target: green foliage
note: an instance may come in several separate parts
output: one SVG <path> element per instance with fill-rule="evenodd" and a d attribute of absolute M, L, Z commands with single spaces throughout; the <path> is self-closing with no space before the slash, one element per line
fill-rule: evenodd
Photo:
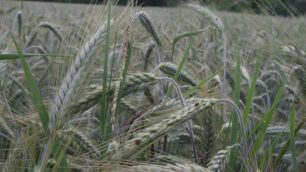
<path fill-rule="evenodd" d="M 107 96 L 106 98 L 107 92 L 107 82 L 108 64 L 109 48 L 110 30 L 111 10 L 111 6 L 112 4 L 110 1 L 108 4 L 108 13 L 107 26 L 106 37 L 105 54 L 104 68 L 103 83 L 103 89 L 101 103 L 101 116 L 100 127 L 100 131 L 101 135 L 103 135 L 105 134 L 104 130 L 105 130 L 106 123 L 107 109 L 107 100 L 106 102 Z"/>
<path fill-rule="evenodd" d="M 234 100 L 237 105 L 241 103 L 239 102 L 240 98 L 240 89 L 241 77 L 240 52 L 240 48 L 238 48 L 237 54 L 236 69 L 235 73 L 236 73 L 235 79 L 234 92 Z M 237 113 L 234 111 L 232 114 L 232 122 L 231 141 L 231 145 L 235 144 L 237 141 L 237 136 L 238 120 Z M 237 150 L 236 152 L 234 148 L 230 153 L 230 157 L 229 161 L 230 165 L 230 169 L 235 169 L 235 160 L 236 162 Z"/>
<path fill-rule="evenodd" d="M 30 68 L 25 59 L 13 35 L 11 33 L 11 37 L 16 48 L 18 52 L 22 66 L 24 70 L 25 74 L 29 89 L 33 99 L 35 106 L 35 107 L 39 114 L 41 122 L 46 133 L 49 133 L 48 125 L 49 121 L 49 116 L 46 108 L 44 104 L 38 88 L 35 82 L 35 80 L 31 72 Z"/>

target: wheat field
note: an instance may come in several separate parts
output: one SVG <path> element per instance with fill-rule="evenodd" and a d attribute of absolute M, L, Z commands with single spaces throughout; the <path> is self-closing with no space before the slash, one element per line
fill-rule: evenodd
<path fill-rule="evenodd" d="M 118 6 L 114 3 L 85 5 L 52 3 L 0 1 L 0 167 L 1 171 L 165 171 L 245 171 L 249 172 L 268 171 L 306 171 L 306 110 L 306 17 L 301 15 L 286 17 L 240 13 L 214 11 L 202 4 L 190 3 L 171 8 L 137 7 L 132 3 L 127 6 Z"/>

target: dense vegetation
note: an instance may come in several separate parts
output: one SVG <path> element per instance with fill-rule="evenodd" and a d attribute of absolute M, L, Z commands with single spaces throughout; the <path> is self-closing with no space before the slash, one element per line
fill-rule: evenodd
<path fill-rule="evenodd" d="M 132 5 L 125 7 L 118 7 L 113 4 L 100 5 L 60 4 L 25 2 L 1 2 L 0 8 L 0 168 L 4 171 L 165 171 L 245 171 L 249 172 L 266 171 L 305 171 L 306 143 L 305 113 L 306 101 L 306 43 L 305 16 L 284 17 L 225 12 L 214 12 L 200 4 L 192 3 L 182 4 L 176 8 L 139 8 Z"/>

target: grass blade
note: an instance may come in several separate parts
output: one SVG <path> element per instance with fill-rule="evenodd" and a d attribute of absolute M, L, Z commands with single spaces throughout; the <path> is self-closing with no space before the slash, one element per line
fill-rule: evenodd
<path fill-rule="evenodd" d="M 11 37 L 18 52 L 22 66 L 23 67 L 26 78 L 27 83 L 34 102 L 35 108 L 39 114 L 41 123 L 42 123 L 44 131 L 48 134 L 49 134 L 48 126 L 49 120 L 49 116 L 46 108 L 44 104 L 38 88 L 36 84 L 33 76 L 30 70 L 29 66 L 26 61 L 13 35 L 11 33 Z"/>
<path fill-rule="evenodd" d="M 25 73 L 26 79 L 30 92 L 32 96 L 35 107 L 39 114 L 41 123 L 46 134 L 49 135 L 50 132 L 48 128 L 49 118 L 49 116 L 46 108 L 44 104 L 38 88 L 35 82 L 34 78 L 26 61 L 13 35 L 11 34 L 12 39 L 17 50 L 19 54 L 20 60 Z M 67 159 L 66 161 L 66 156 L 62 156 L 61 160 L 59 154 L 63 151 L 61 146 L 60 145 L 58 138 L 56 137 L 54 147 L 52 148 L 52 152 L 56 159 L 60 161 L 60 163 L 64 170 L 60 170 L 62 171 L 66 171 L 68 166 Z"/>
<path fill-rule="evenodd" d="M 22 55 L 26 58 L 37 56 L 42 56 L 57 57 L 73 57 L 69 55 L 53 54 L 36 54 L 26 53 Z M 19 58 L 19 54 L 9 53 L 5 54 L 0 54 L 0 61 L 3 60 L 14 60 Z"/>
<path fill-rule="evenodd" d="M 255 92 L 255 88 L 257 80 L 259 73 L 259 71 L 261 64 L 263 56 L 264 55 L 261 55 L 258 60 L 257 62 L 256 69 L 253 81 L 252 82 L 251 88 L 250 88 L 245 108 L 243 115 L 244 124 L 246 125 L 246 124 L 248 117 L 249 114 L 251 109 L 251 105 L 253 101 L 253 97 Z"/>
<path fill-rule="evenodd" d="M 118 93 L 117 104 L 116 102 L 117 106 L 117 107 L 115 111 L 115 117 L 118 114 L 121 100 L 124 86 L 126 78 L 129 65 L 132 51 L 133 43 L 133 39 L 131 35 L 130 41 L 128 45 L 128 51 L 125 65 L 124 69 L 122 73 L 122 81 L 121 79 Z"/>
<path fill-rule="evenodd" d="M 282 94 L 285 84 L 284 82 L 279 89 L 272 105 L 271 109 L 265 114 L 266 118 L 265 122 L 262 128 L 256 141 L 255 145 L 253 149 L 252 156 L 255 156 L 259 149 L 263 138 L 270 123 L 273 115 L 275 111 Z"/>
<path fill-rule="evenodd" d="M 104 134 L 106 122 L 107 108 L 106 93 L 107 95 L 107 82 L 108 64 L 109 48 L 110 26 L 111 8 L 112 1 L 111 1 L 109 2 L 108 3 L 108 12 L 107 27 L 106 36 L 105 53 L 104 69 L 103 82 L 103 87 L 101 105 L 101 113 L 100 128 L 100 132 L 103 137 Z"/>
<path fill-rule="evenodd" d="M 178 78 L 181 70 L 185 62 L 188 57 L 190 51 L 193 43 L 194 41 L 194 37 L 192 37 L 192 40 L 191 40 L 187 49 L 183 57 L 177 70 L 175 74 L 173 79 L 175 80 L 173 81 L 177 81 Z M 170 96 L 172 92 L 173 88 L 173 85 L 171 85 L 167 92 L 166 96 L 165 97 L 164 102 L 166 102 Z"/>
<path fill-rule="evenodd" d="M 281 160 L 283 156 L 286 152 L 290 144 L 290 137 L 286 142 L 286 143 L 278 155 L 273 166 L 273 167 L 275 170 L 277 166 Z M 306 120 L 306 117 L 304 117 L 299 123 L 295 129 L 295 135 L 297 134 L 300 129 L 301 129 L 303 125 Z"/>
<path fill-rule="evenodd" d="M 176 43 L 181 39 L 186 37 L 195 36 L 199 34 L 207 31 L 207 29 L 203 30 L 196 31 L 185 33 L 176 37 L 173 39 L 172 48 L 171 59 L 173 59 L 174 51 Z"/>
<path fill-rule="evenodd" d="M 234 102 L 238 105 L 239 105 L 240 95 L 240 90 L 241 76 L 240 53 L 240 49 L 238 48 L 237 60 L 236 65 L 236 72 L 234 90 Z M 237 141 L 237 133 L 238 123 L 238 119 L 236 111 L 233 111 L 232 116 L 232 122 L 231 141 L 231 145 L 235 144 Z M 230 163 L 230 168 L 231 170 L 235 170 L 235 162 L 237 158 L 236 155 L 237 155 L 237 151 L 234 151 L 237 149 L 232 149 L 230 154 L 229 165 Z"/>
<path fill-rule="evenodd" d="M 294 129 L 295 125 L 295 105 L 293 105 L 292 112 L 290 119 L 290 146 L 292 157 L 293 164 L 294 168 L 294 172 L 298 172 L 298 165 L 296 157 L 295 139 L 295 133 Z"/>

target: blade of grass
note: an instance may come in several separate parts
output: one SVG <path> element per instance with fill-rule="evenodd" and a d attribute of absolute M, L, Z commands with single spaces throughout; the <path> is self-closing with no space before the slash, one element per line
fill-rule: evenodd
<path fill-rule="evenodd" d="M 13 35 L 11 33 L 11 37 L 18 52 L 23 69 L 25 74 L 27 83 L 34 102 L 35 108 L 39 114 L 40 120 L 43 126 L 45 133 L 49 134 L 48 126 L 49 120 L 49 116 L 46 108 L 44 104 L 38 88 L 36 84 L 33 76 L 31 72 L 30 68 L 25 59 Z"/>
<path fill-rule="evenodd" d="M 238 105 L 239 105 L 240 95 L 240 91 L 241 75 L 240 54 L 240 50 L 238 46 L 236 68 L 235 84 L 234 87 L 234 102 Z M 235 144 L 237 141 L 237 133 L 238 123 L 238 119 L 236 111 L 233 111 L 232 114 L 232 122 L 231 141 L 231 145 Z M 232 149 L 230 154 L 230 158 L 229 160 L 230 168 L 228 169 L 235 170 L 235 164 L 237 157 L 236 158 L 237 152 L 237 150 L 236 149 Z"/>
<path fill-rule="evenodd" d="M 262 53 L 257 62 L 256 69 L 253 81 L 252 82 L 251 87 L 249 91 L 245 108 L 243 115 L 244 124 L 246 125 L 246 124 L 248 117 L 249 114 L 251 109 L 251 105 L 253 101 L 253 97 L 255 92 L 255 88 L 257 80 L 259 73 L 259 71 L 261 64 L 263 56 L 263 55 Z"/>
<path fill-rule="evenodd" d="M 173 59 L 174 51 L 176 43 L 181 39 L 186 37 L 195 36 L 199 34 L 207 31 L 209 29 L 206 29 L 204 30 L 195 31 L 191 32 L 185 33 L 174 38 L 173 40 L 172 47 L 171 60 Z"/>
<path fill-rule="evenodd" d="M 194 41 L 194 37 L 192 37 L 192 40 L 191 40 L 187 49 L 183 57 L 177 70 L 174 76 L 173 80 L 176 81 L 177 81 L 178 78 L 181 70 L 184 64 L 187 59 L 193 43 Z M 168 89 L 167 93 L 164 99 L 164 102 L 166 102 L 170 96 L 172 92 L 173 88 L 173 85 L 171 85 Z"/>
<path fill-rule="evenodd" d="M 41 56 L 45 57 L 43 56 L 56 57 L 73 57 L 69 55 L 53 54 L 36 54 L 26 53 L 22 55 L 26 58 L 37 56 Z M 0 54 L 0 60 L 14 60 L 19 58 L 19 54 L 9 53 L 5 54 Z"/>
<path fill-rule="evenodd" d="M 286 143 L 278 155 L 276 159 L 274 164 L 273 165 L 273 169 L 276 169 L 277 166 L 281 160 L 283 156 L 286 152 L 290 144 L 290 137 L 286 142 Z M 304 117 L 299 123 L 295 129 L 295 135 L 297 134 L 300 129 L 301 129 L 303 125 L 306 120 L 306 117 Z"/>
<path fill-rule="evenodd" d="M 206 79 L 203 80 L 191 89 L 189 90 L 184 94 L 184 98 L 187 98 L 188 97 L 201 87 L 203 85 L 212 79 L 219 74 L 221 74 L 219 73 L 223 70 L 221 68 L 220 70 L 206 78 Z"/>
<path fill-rule="evenodd" d="M 294 172 L 298 172 L 298 165 L 296 156 L 295 139 L 295 133 L 294 129 L 295 125 L 295 106 L 293 103 L 292 113 L 290 119 L 290 147 L 292 158 L 294 170 Z"/>
<path fill-rule="evenodd" d="M 108 11 L 107 28 L 106 35 L 105 52 L 104 70 L 103 81 L 103 87 L 101 105 L 101 115 L 100 126 L 100 130 L 101 136 L 103 136 L 105 131 L 106 120 L 107 110 L 107 103 L 106 98 L 107 90 L 107 82 L 108 64 L 109 48 L 110 26 L 111 8 L 112 1 L 111 1 L 109 2 L 108 3 Z"/>
<path fill-rule="evenodd" d="M 285 83 L 283 83 L 279 89 L 273 103 L 271 108 L 266 114 L 266 119 L 264 124 L 261 130 L 257 139 L 251 155 L 252 156 L 251 159 L 255 156 L 259 149 L 263 138 L 270 123 L 273 115 L 275 111 L 282 94 L 284 87 Z"/>
<path fill-rule="evenodd" d="M 120 106 L 119 106 L 121 101 L 122 95 L 123 90 L 126 78 L 129 65 L 132 51 L 133 43 L 133 39 L 131 34 L 131 36 L 130 41 L 128 45 L 128 49 L 126 61 L 124 69 L 122 73 L 122 81 L 121 79 L 118 93 L 117 104 L 116 102 L 117 106 L 117 107 L 115 111 L 115 115 L 116 117 L 119 111 Z"/>
<path fill-rule="evenodd" d="M 41 123 L 46 134 L 49 135 L 50 133 L 49 128 L 48 130 L 49 116 L 47 110 L 44 104 L 38 88 L 35 82 L 34 78 L 26 61 L 13 35 L 11 34 L 12 39 L 14 43 L 19 54 L 20 59 L 26 78 L 27 83 L 29 87 L 30 92 L 32 96 L 35 107 L 39 114 Z M 62 152 L 62 148 L 59 142 L 58 138 L 55 138 L 55 143 L 53 149 L 52 147 L 52 152 L 55 157 L 56 161 L 60 157 L 58 156 L 58 152 Z M 68 166 L 67 159 L 66 161 L 66 156 L 63 156 L 62 160 L 60 162 L 61 166 L 64 167 L 62 171 L 66 171 Z"/>
<path fill-rule="evenodd" d="M 261 54 L 257 62 L 256 67 L 256 68 L 253 81 L 252 82 L 251 87 L 248 94 L 246 103 L 243 115 L 243 121 L 246 126 L 247 124 L 248 116 L 250 112 L 252 103 L 253 102 L 254 92 L 255 94 L 255 89 L 257 81 L 259 74 L 259 72 L 263 56 L 263 52 L 261 52 Z M 239 137 L 238 142 L 240 142 L 242 135 L 241 131 Z M 263 119 L 260 121 L 262 122 L 265 120 Z M 266 116 L 262 117 L 265 118 L 265 117 Z M 258 127 L 260 126 L 259 124 Z M 249 138 L 251 138 L 250 136 Z"/>

